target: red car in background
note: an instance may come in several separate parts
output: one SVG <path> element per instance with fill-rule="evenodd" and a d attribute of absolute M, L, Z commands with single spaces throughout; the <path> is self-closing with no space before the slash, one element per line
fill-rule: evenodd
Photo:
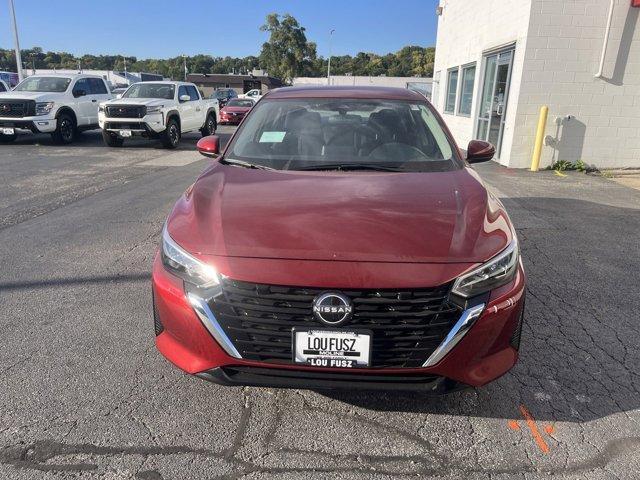
<path fill-rule="evenodd" d="M 202 137 L 197 148 L 204 155 L 216 158 L 176 203 L 164 226 L 161 246 L 152 270 L 156 346 L 163 355 L 182 370 L 219 384 L 311 388 L 414 389 L 429 393 L 444 393 L 466 386 L 481 386 L 503 375 L 517 362 L 524 311 L 525 277 L 515 230 L 500 200 L 490 193 L 469 163 L 491 160 L 496 150 L 486 142 L 472 139 L 466 152 L 459 149 L 438 113 L 422 95 L 405 89 L 362 87 L 292 87 L 270 91 L 254 106 L 221 155 L 218 136 Z"/>
<path fill-rule="evenodd" d="M 255 104 L 255 101 L 251 99 L 245 99 L 235 98 L 230 100 L 220 111 L 220 124 L 239 124 L 248 112 L 252 109 Z"/>

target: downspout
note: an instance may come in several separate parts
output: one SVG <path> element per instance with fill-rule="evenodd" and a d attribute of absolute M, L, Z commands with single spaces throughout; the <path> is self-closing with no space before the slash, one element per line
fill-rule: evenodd
<path fill-rule="evenodd" d="M 602 78 L 606 53 L 609 37 L 611 27 L 612 19 L 614 8 L 615 0 L 610 0 L 610 4 L 606 28 L 604 36 L 603 44 L 598 72 L 595 76 L 595 78 Z"/>

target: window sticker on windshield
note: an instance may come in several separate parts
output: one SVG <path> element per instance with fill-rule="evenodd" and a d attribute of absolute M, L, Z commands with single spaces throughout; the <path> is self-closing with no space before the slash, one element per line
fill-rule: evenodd
<path fill-rule="evenodd" d="M 419 106 L 415 104 L 411 104 L 410 107 L 411 110 L 415 111 L 419 111 L 420 109 L 420 107 Z"/>
<path fill-rule="evenodd" d="M 260 138 L 259 143 L 281 143 L 283 140 L 286 132 L 276 131 L 264 131 Z"/>

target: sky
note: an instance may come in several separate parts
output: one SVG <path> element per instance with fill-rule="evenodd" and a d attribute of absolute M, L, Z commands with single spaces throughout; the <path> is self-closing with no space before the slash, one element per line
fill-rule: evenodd
<path fill-rule="evenodd" d="M 46 51 L 65 51 L 74 54 L 124 54 L 143 58 L 166 58 L 184 54 L 202 54 L 239 57 L 258 54 L 262 43 L 268 39 L 268 33 L 258 31 L 268 13 L 291 13 L 306 30 L 307 40 L 317 42 L 319 55 L 326 57 L 329 53 L 329 30 L 335 29 L 331 43 L 333 55 L 354 54 L 360 51 L 379 53 L 395 52 L 406 45 L 435 46 L 437 20 L 435 10 L 438 0 L 228 0 L 224 2 L 192 0 L 137 0 L 120 2 L 84 0 L 14 0 L 21 48 L 41 47 Z M 0 1 L 0 48 L 13 48 L 13 37 L 9 16 L 8 1 Z"/>

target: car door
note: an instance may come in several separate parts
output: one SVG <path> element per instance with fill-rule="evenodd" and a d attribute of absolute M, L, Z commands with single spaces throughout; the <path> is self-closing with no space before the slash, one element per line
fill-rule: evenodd
<path fill-rule="evenodd" d="M 188 85 L 187 88 L 188 93 L 190 96 L 193 108 L 194 113 L 193 118 L 193 129 L 199 129 L 204 124 L 206 113 L 199 93 L 196 87 L 192 85 Z"/>
<path fill-rule="evenodd" d="M 98 78 L 87 78 L 91 89 L 90 93 L 87 97 L 88 103 L 88 123 L 93 125 L 98 123 L 98 109 L 99 103 L 108 99 L 111 97 L 103 80 Z"/>
<path fill-rule="evenodd" d="M 72 93 L 74 100 L 76 117 L 77 117 L 77 126 L 85 126 L 89 124 L 93 116 L 93 112 L 94 106 L 91 101 L 91 85 L 88 78 L 80 78 L 75 83 L 72 89 Z M 96 118 L 95 123 L 97 123 L 97 106 L 96 109 Z"/>
<path fill-rule="evenodd" d="M 193 126 L 195 122 L 194 118 L 195 114 L 194 102 L 191 100 L 191 96 L 188 91 L 186 85 L 180 85 L 178 89 L 178 110 L 180 114 L 181 124 L 181 128 L 182 132 L 193 130 L 194 128 Z M 180 100 L 185 95 L 189 97 L 189 100 Z"/>

